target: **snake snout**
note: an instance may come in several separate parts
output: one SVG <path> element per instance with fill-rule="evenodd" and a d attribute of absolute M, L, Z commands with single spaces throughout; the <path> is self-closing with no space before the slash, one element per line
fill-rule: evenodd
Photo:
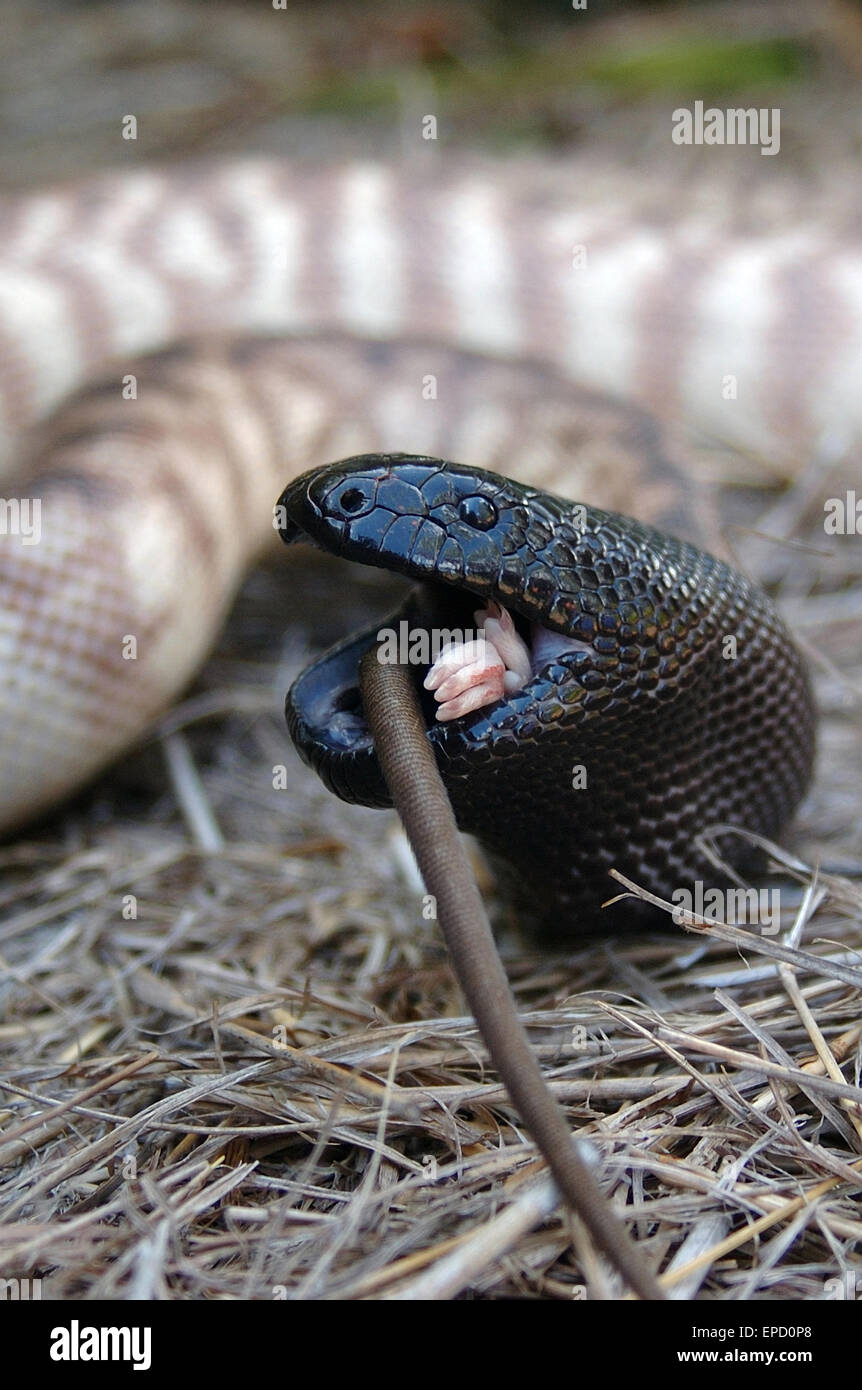
<path fill-rule="evenodd" d="M 415 547 L 428 522 L 429 502 L 422 488 L 438 470 L 438 464 L 421 456 L 399 455 L 361 455 L 303 474 L 285 489 L 276 505 L 275 524 L 286 544 L 308 539 L 337 554 L 349 549 L 354 557 L 367 563 L 388 566 Z"/>

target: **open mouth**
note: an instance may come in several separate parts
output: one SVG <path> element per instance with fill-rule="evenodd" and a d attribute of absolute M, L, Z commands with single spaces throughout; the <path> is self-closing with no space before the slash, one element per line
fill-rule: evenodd
<path fill-rule="evenodd" d="M 486 635 L 491 624 L 500 621 L 492 608 L 488 626 L 477 620 L 477 599 L 472 593 L 426 584 L 413 587 L 399 609 L 328 651 L 301 674 L 288 694 L 288 719 L 293 735 L 295 726 L 336 753 L 356 752 L 371 747 L 359 686 L 359 664 L 365 652 L 376 644 L 382 661 L 395 661 L 408 666 L 413 676 L 427 728 L 443 733 L 446 724 L 501 704 L 525 689 L 533 672 L 530 623 L 518 614 L 508 614 L 515 636 L 513 645 L 526 664 L 514 670 L 499 653 L 499 642 Z"/>
<path fill-rule="evenodd" d="M 566 700 L 580 699 L 580 686 L 571 682 L 571 668 L 557 665 L 554 659 L 590 649 L 586 644 L 535 624 L 518 614 L 510 614 L 517 642 L 529 665 L 528 672 L 498 672 L 500 689 L 483 678 L 468 687 L 467 698 L 484 696 L 464 713 L 445 714 L 445 682 L 430 690 L 429 682 L 451 652 L 457 655 L 462 635 L 471 647 L 475 642 L 476 595 L 438 585 L 423 584 L 412 587 L 400 609 L 332 648 L 301 673 L 286 695 L 285 710 L 290 736 L 301 757 L 342 800 L 377 806 L 390 805 L 365 715 L 359 684 L 359 665 L 368 648 L 377 645 L 382 658 L 398 659 L 411 672 L 429 737 L 453 771 L 457 757 L 468 748 L 477 759 L 486 740 L 497 742 L 508 729 L 521 740 L 538 735 L 543 718 L 537 707 L 548 710 L 547 693 L 568 685 Z M 487 654 L 478 660 L 483 674 L 495 658 Z M 561 716 L 566 712 L 560 703 L 555 711 Z M 465 678 L 471 680 L 470 661 Z"/>
<path fill-rule="evenodd" d="M 379 645 L 380 659 L 406 664 L 413 675 L 428 733 L 443 759 L 480 746 L 487 733 L 498 739 L 510 728 L 530 735 L 533 709 L 559 686 L 572 684 L 572 663 L 593 654 L 591 643 L 545 625 L 543 596 L 525 591 L 524 566 L 517 554 L 509 561 L 511 536 L 517 536 L 525 509 L 517 495 L 503 507 L 497 475 L 478 476 L 434 460 L 400 456 L 395 463 L 364 457 L 303 475 L 284 491 L 278 505 L 277 526 L 285 543 L 307 542 L 338 556 L 402 574 L 414 583 L 399 610 L 327 652 L 297 678 L 287 695 L 286 713 L 290 734 L 301 756 L 342 799 L 357 800 L 356 783 L 362 783 L 362 801 L 369 805 L 369 778 L 381 792 L 370 804 L 387 804 L 359 691 L 359 664 L 368 647 Z"/>

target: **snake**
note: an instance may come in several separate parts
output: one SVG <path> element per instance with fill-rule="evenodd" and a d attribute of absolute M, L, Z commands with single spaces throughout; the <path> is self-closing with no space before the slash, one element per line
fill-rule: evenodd
<path fill-rule="evenodd" d="M 840 205 L 800 217 L 797 189 L 764 181 L 759 194 L 718 204 L 712 194 L 616 178 L 587 162 L 451 160 L 400 165 L 365 161 L 325 168 L 279 160 L 240 160 L 101 176 L 0 202 L 0 451 L 5 472 L 0 551 L 0 834 L 16 834 L 75 794 L 140 739 L 187 684 L 211 646 L 244 573 L 280 534 L 418 580 L 393 620 L 417 629 L 507 622 L 522 658 L 492 702 L 440 720 L 434 688 L 422 691 L 426 735 L 461 828 L 474 830 L 546 922 L 574 931 L 596 924 L 613 864 L 658 893 L 709 871 L 695 832 L 718 820 L 772 836 L 792 813 L 810 778 L 815 733 L 810 683 L 791 636 L 769 599 L 706 544 L 677 429 L 708 436 L 792 471 L 838 422 L 852 439 L 862 427 L 856 368 L 862 339 L 862 260 L 852 218 Z M 347 639 L 301 676 L 288 697 L 288 719 L 299 750 L 340 796 L 371 806 L 389 799 L 358 692 L 358 668 L 376 629 Z M 593 1230 L 644 1297 L 656 1287 L 598 1205 Z"/>
<path fill-rule="evenodd" d="M 287 478 L 344 456 L 407 450 L 516 476 L 522 484 L 612 509 L 695 541 L 690 488 L 680 479 L 677 429 L 713 437 L 789 471 L 811 456 L 836 421 L 851 439 L 862 427 L 856 368 L 862 336 L 862 263 L 851 206 L 801 203 L 798 188 L 763 177 L 736 197 L 718 197 L 710 185 L 673 187 L 579 160 L 445 158 L 399 164 L 369 160 L 330 165 L 255 158 L 116 171 L 0 200 L 0 502 L 0 833 L 14 834 L 90 782 L 142 737 L 191 679 L 212 644 L 243 574 L 274 539 L 272 507 Z M 736 757 L 744 763 L 761 748 L 771 710 L 737 729 Z M 787 635 L 774 628 L 773 654 L 784 659 Z M 673 564 L 704 563 L 673 549 Z"/>
<path fill-rule="evenodd" d="M 569 1128 L 532 1055 L 455 827 L 472 832 L 512 873 L 526 909 L 545 908 L 545 927 L 581 930 L 598 927 L 610 866 L 639 877 L 655 895 L 715 870 L 697 841 L 698 827 L 718 819 L 766 836 L 778 832 L 807 787 L 813 759 L 815 715 L 810 685 L 801 655 L 768 597 L 723 561 L 634 518 L 573 502 L 483 469 L 425 456 L 400 454 L 352 458 L 307 472 L 286 486 L 275 510 L 284 543 L 310 542 L 339 557 L 387 569 L 418 582 L 386 624 L 343 641 L 304 671 L 287 694 L 286 719 L 299 754 L 343 800 L 376 807 L 394 804 L 402 816 L 461 984 L 493 1061 L 563 1193 L 627 1283 L 644 1299 L 661 1298 L 661 1287 L 630 1241 L 571 1142 Z M 573 760 L 587 775 L 569 783 Z M 442 648 L 432 661 L 432 635 L 441 635 Z M 471 610 L 481 635 L 468 637 Z"/>
<path fill-rule="evenodd" d="M 514 615 L 523 630 L 527 663 L 506 692 L 494 691 L 471 712 L 442 723 L 426 691 L 426 727 L 459 824 L 511 869 L 523 901 L 556 930 L 615 924 L 602 910 L 613 867 L 659 896 L 716 876 L 714 866 L 698 843 L 698 828 L 728 823 L 763 836 L 777 835 L 807 788 L 813 763 L 815 712 L 806 668 L 788 630 L 766 595 L 724 561 L 632 518 L 579 504 L 481 469 L 405 455 L 350 459 L 293 480 L 279 500 L 283 541 L 311 540 L 330 552 L 421 581 L 384 625 L 400 632 L 422 659 L 422 635 L 435 626 L 444 633 L 468 631 L 477 600 Z M 357 668 L 376 635 L 373 628 L 336 647 L 297 679 L 287 699 L 288 724 L 300 754 L 342 799 L 374 807 L 389 801 L 360 697 Z"/>

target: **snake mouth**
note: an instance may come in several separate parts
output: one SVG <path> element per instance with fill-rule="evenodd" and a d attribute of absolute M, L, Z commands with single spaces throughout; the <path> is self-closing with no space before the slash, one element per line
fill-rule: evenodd
<path fill-rule="evenodd" d="M 429 737 L 441 756 L 467 739 L 477 740 L 486 716 L 516 702 L 507 696 L 484 709 L 446 723 L 438 721 L 439 704 L 424 683 L 437 653 L 462 634 L 469 634 L 474 628 L 475 596 L 467 591 L 455 591 L 425 584 L 412 587 L 401 606 L 369 627 L 337 644 L 309 665 L 296 679 L 286 695 L 285 712 L 291 739 L 304 760 L 341 799 L 377 805 L 390 805 L 365 715 L 359 681 L 359 667 L 366 650 L 380 644 L 410 669 Z M 529 624 L 519 616 L 516 621 L 520 636 L 527 637 Z"/>
<path fill-rule="evenodd" d="M 302 475 L 287 487 L 278 502 L 276 526 L 286 544 L 310 543 L 334 555 L 400 574 L 415 582 L 400 609 L 328 651 L 298 677 L 286 696 L 286 717 L 291 737 L 301 757 L 341 799 L 372 805 L 389 805 L 363 708 L 358 669 L 366 650 L 382 640 L 388 645 L 380 660 L 397 660 L 412 672 L 430 741 L 452 777 L 467 757 L 473 765 L 482 759 L 484 744 L 538 736 L 537 706 L 563 686 L 574 703 L 580 698 L 570 665 L 591 660 L 592 645 L 549 624 L 544 593 L 526 591 L 524 581 L 508 584 L 505 553 L 512 519 L 488 533 L 501 508 L 500 486 L 509 480 L 429 459 L 402 455 L 353 459 Z M 479 679 L 467 699 L 448 704 L 437 657 L 475 646 L 496 656 L 497 685 L 479 699 Z M 447 549 L 456 552 L 456 561 L 447 566 Z M 551 711 L 561 719 L 567 711 L 560 705 Z M 498 632 L 504 626 L 505 657 Z M 519 495 L 510 507 L 522 508 Z M 446 530 L 436 519 L 446 516 Z"/>

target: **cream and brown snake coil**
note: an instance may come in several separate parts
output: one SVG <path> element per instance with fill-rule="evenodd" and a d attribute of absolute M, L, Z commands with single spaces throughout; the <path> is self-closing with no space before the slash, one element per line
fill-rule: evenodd
<path fill-rule="evenodd" d="M 659 522 L 686 511 L 684 495 L 648 419 L 571 387 L 605 391 L 781 465 L 808 461 L 836 427 L 851 441 L 862 432 L 862 253 L 848 213 L 801 207 L 792 191 L 769 187 L 734 207 L 702 190 L 671 201 L 655 188 L 639 194 L 578 164 L 488 165 L 441 161 L 406 170 L 371 162 L 319 170 L 277 162 L 249 161 L 174 171 L 115 173 L 71 187 L 5 200 L 0 210 L 0 438 L 5 472 L 0 550 L 0 829 L 8 832 L 70 793 L 137 738 L 184 685 L 209 647 L 243 571 L 272 535 L 272 504 L 290 475 L 351 453 L 397 449 L 461 459 Z"/>

